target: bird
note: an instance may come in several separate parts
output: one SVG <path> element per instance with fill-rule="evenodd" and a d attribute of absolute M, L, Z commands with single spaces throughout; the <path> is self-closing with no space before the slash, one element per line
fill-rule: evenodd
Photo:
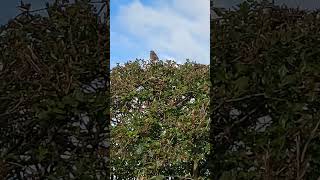
<path fill-rule="evenodd" d="M 158 61 L 159 59 L 156 53 L 152 50 L 150 52 L 150 59 L 152 63 L 154 63 Z"/>
<path fill-rule="evenodd" d="M 30 3 L 26 3 L 26 4 L 21 0 L 20 2 L 20 6 L 18 6 L 19 10 L 23 12 L 23 13 L 28 12 L 29 12 L 30 8 L 31 8 L 31 4 Z"/>

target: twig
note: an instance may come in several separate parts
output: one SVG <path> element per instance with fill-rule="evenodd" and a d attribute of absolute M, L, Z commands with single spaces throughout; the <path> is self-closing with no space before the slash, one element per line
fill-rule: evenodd
<path fill-rule="evenodd" d="M 10 164 L 21 167 L 22 168 L 26 167 L 22 165 L 14 162 L 8 162 L 6 163 Z"/>
<path fill-rule="evenodd" d="M 316 132 L 320 124 L 320 120 L 319 119 L 315 127 L 311 133 L 311 134 L 307 142 L 304 147 L 303 151 L 301 155 L 301 160 L 299 161 L 303 162 L 306 151 L 309 145 L 309 144 L 315 135 Z"/>
<path fill-rule="evenodd" d="M 264 96 L 266 98 L 270 98 L 268 97 L 267 97 L 266 93 L 258 93 L 256 94 L 246 95 L 246 96 L 238 98 L 226 100 L 219 103 L 219 104 L 213 111 L 213 112 L 220 108 L 223 104 L 225 101 L 226 103 L 239 101 L 247 99 L 254 97 Z M 285 101 L 284 99 L 276 98 L 271 97 L 271 99 L 275 99 L 281 101 Z M 277 90 L 274 92 L 278 92 L 282 90 Z"/>
<path fill-rule="evenodd" d="M 29 45 L 28 44 L 27 48 L 30 52 L 31 53 L 31 57 L 35 60 L 38 60 L 39 59 L 35 54 L 33 50 L 31 49 Z"/>
<path fill-rule="evenodd" d="M 304 176 L 306 172 L 307 168 L 305 167 L 302 172 L 298 179 L 299 180 L 303 179 Z"/>
<path fill-rule="evenodd" d="M 9 113 L 13 112 L 22 102 L 23 101 L 23 97 L 21 97 L 19 101 L 11 110 L 7 111 Z"/>
<path fill-rule="evenodd" d="M 28 12 L 28 13 L 32 13 L 45 10 L 47 10 L 50 8 L 39 8 L 41 9 L 37 9 L 29 11 Z M 90 5 L 90 3 L 94 4 L 101 3 L 105 3 L 106 5 L 107 1 L 91 1 L 93 2 L 89 2 Z M 74 3 L 71 3 L 67 4 L 61 4 L 58 6 L 63 7 L 70 6 Z M 19 16 L 24 14 L 27 12 L 23 12 L 19 14 L 14 18 L 20 17 Z"/>
<path fill-rule="evenodd" d="M 236 125 L 241 123 L 245 120 L 258 109 L 256 108 L 252 110 L 246 115 L 239 120 L 234 122 L 231 126 L 231 128 Z"/>
<path fill-rule="evenodd" d="M 287 168 L 285 167 L 281 168 L 278 172 L 277 170 L 276 175 L 278 175 Z"/>
<path fill-rule="evenodd" d="M 214 112 L 220 108 L 223 104 L 223 102 L 218 103 L 220 104 L 212 111 Z"/>
<path fill-rule="evenodd" d="M 234 102 L 239 101 L 253 97 L 264 96 L 265 96 L 265 93 L 257 93 L 259 94 L 254 94 L 245 96 L 240 98 L 231 99 L 220 102 L 217 107 L 214 108 L 213 112 L 219 109 L 224 103 L 225 102 L 229 103 L 230 102 Z"/>
<path fill-rule="evenodd" d="M 267 96 L 266 95 L 265 93 L 259 93 L 257 94 L 247 95 L 243 97 L 232 99 L 227 100 L 224 102 L 232 102 L 239 101 L 253 97 L 263 96 Z"/>
<path fill-rule="evenodd" d="M 296 159 L 297 167 L 297 180 L 299 178 L 300 166 L 300 159 L 299 161 L 300 157 L 299 159 L 300 155 L 300 138 L 299 133 L 296 137 L 296 141 L 297 151 L 296 150 L 297 155 Z"/>
<path fill-rule="evenodd" d="M 102 1 L 104 0 L 100 1 L 91 1 L 88 3 L 107 3 L 107 1 Z"/>
<path fill-rule="evenodd" d="M 104 3 L 97 14 L 99 15 L 103 9 L 106 5 L 106 3 Z"/>
<path fill-rule="evenodd" d="M 31 11 L 27 11 L 30 13 L 36 12 L 44 10 L 47 10 L 49 8 L 42 8 L 40 9 L 33 10 Z"/>
<path fill-rule="evenodd" d="M 72 83 L 72 79 L 73 77 L 72 74 L 69 80 L 68 86 L 67 87 L 66 94 L 68 94 Z"/>

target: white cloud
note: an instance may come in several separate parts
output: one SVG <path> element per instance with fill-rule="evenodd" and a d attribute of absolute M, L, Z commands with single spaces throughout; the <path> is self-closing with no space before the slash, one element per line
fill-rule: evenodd
<path fill-rule="evenodd" d="M 147 46 L 145 47 L 156 51 L 161 60 L 162 54 L 168 54 L 176 60 L 185 61 L 186 58 L 202 63 L 209 64 L 210 52 L 210 41 L 209 8 L 210 4 L 209 0 L 168 0 L 156 1 L 154 5 L 149 6 L 142 4 L 139 0 L 135 0 L 130 4 L 121 7 L 116 21 L 121 25 L 122 30 L 126 30 L 130 36 L 141 39 L 141 42 Z"/>

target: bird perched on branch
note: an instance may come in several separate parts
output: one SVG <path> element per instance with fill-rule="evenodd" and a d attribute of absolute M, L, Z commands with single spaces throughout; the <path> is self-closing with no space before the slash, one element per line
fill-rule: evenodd
<path fill-rule="evenodd" d="M 28 13 L 30 11 L 31 5 L 30 3 L 25 3 L 21 0 L 20 2 L 20 6 L 18 6 L 19 10 L 23 13 Z"/>
<path fill-rule="evenodd" d="M 150 59 L 152 63 L 154 63 L 158 61 L 159 59 L 156 53 L 152 50 L 150 52 Z"/>

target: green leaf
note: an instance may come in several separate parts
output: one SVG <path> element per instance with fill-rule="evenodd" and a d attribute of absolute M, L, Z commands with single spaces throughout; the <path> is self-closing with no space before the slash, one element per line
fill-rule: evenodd
<path fill-rule="evenodd" d="M 279 70 L 279 74 L 281 79 L 289 72 L 285 65 L 282 65 L 280 69 Z"/>
<path fill-rule="evenodd" d="M 224 14 L 221 8 L 213 8 L 213 11 L 219 16 L 223 16 Z"/>
<path fill-rule="evenodd" d="M 65 111 L 62 109 L 60 109 L 56 107 L 52 109 L 51 108 L 51 112 L 59 114 L 65 114 Z"/>
<path fill-rule="evenodd" d="M 244 76 L 239 78 L 233 83 L 235 84 L 235 88 L 239 94 L 240 94 L 246 90 L 247 90 L 247 89 L 249 85 L 249 79 L 248 77 L 244 77 Z"/>
<path fill-rule="evenodd" d="M 282 87 L 283 86 L 293 84 L 295 84 L 296 80 L 296 76 L 294 75 L 288 75 L 285 77 L 284 78 L 281 82 Z"/>
<path fill-rule="evenodd" d="M 161 175 L 157 176 L 154 176 L 149 179 L 151 180 L 164 180 L 165 178 L 165 176 Z"/>
<path fill-rule="evenodd" d="M 59 178 L 58 178 L 53 175 L 50 175 L 46 177 L 50 180 L 59 180 Z"/>
<path fill-rule="evenodd" d="M 234 171 L 225 171 L 226 172 L 223 172 L 222 176 L 218 179 L 220 180 L 236 180 L 236 173 L 235 175 Z"/>
<path fill-rule="evenodd" d="M 81 175 L 80 178 L 80 180 L 88 180 L 95 179 L 89 175 Z"/>
<path fill-rule="evenodd" d="M 37 116 L 40 120 L 45 120 L 49 119 L 50 115 L 49 117 L 50 112 L 48 111 L 44 111 L 40 112 Z"/>
<path fill-rule="evenodd" d="M 38 150 L 38 154 L 39 152 L 37 159 L 38 157 L 39 161 L 42 161 L 49 152 L 48 149 L 44 148 L 45 147 L 40 146 Z"/>

